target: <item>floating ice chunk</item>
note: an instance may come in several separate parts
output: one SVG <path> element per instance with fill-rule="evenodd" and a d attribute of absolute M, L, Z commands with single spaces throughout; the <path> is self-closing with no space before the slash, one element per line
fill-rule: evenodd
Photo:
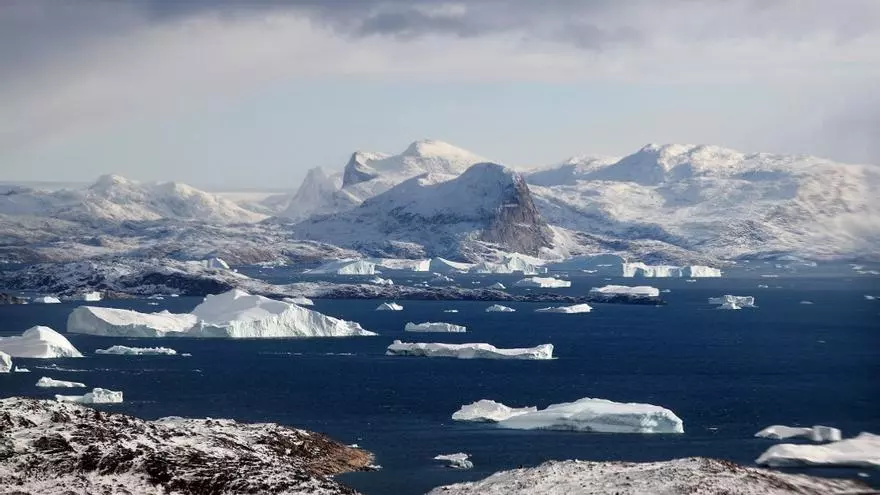
<path fill-rule="evenodd" d="M 303 306 L 314 306 L 314 301 L 308 298 L 304 297 L 296 297 L 292 298 L 284 298 L 282 301 Z"/>
<path fill-rule="evenodd" d="M 764 289 L 765 289 L 769 288 L 769 286 L 765 284 L 761 284 L 757 285 L 757 288 Z"/>
<path fill-rule="evenodd" d="M 454 278 L 438 273 L 434 273 L 432 278 L 428 281 L 431 283 L 450 283 L 454 282 Z"/>
<path fill-rule="evenodd" d="M 442 311 L 445 313 L 457 313 L 460 311 L 457 309 L 447 309 Z"/>
<path fill-rule="evenodd" d="M 557 279 L 553 277 L 527 277 L 516 282 L 514 285 L 518 287 L 554 288 L 564 288 L 571 287 L 571 281 Z"/>
<path fill-rule="evenodd" d="M 668 289 L 663 289 L 659 292 L 662 293 L 670 293 L 672 292 L 671 289 L 670 289 L 666 288 Z"/>
<path fill-rule="evenodd" d="M 54 304 L 61 303 L 60 299 L 56 297 L 52 296 L 40 296 L 42 297 L 37 297 L 31 300 L 33 303 L 48 304 Z"/>
<path fill-rule="evenodd" d="M 121 403 L 123 402 L 123 392 L 119 391 L 114 391 L 101 388 L 93 388 L 93 391 L 80 396 L 72 395 L 56 395 L 55 397 L 58 402 L 71 402 L 85 404 Z"/>
<path fill-rule="evenodd" d="M 143 348 L 139 347 L 131 347 L 120 345 L 115 345 L 105 349 L 99 349 L 95 350 L 95 354 L 110 355 L 177 355 L 177 351 L 173 349 L 164 347 L 147 347 Z"/>
<path fill-rule="evenodd" d="M 840 441 L 842 437 L 840 429 L 819 425 L 811 427 L 792 427 L 781 425 L 773 425 L 762 430 L 755 434 L 756 437 L 775 439 L 785 439 L 799 437 L 804 437 L 816 442 L 831 442 Z"/>
<path fill-rule="evenodd" d="M 452 357 L 462 359 L 516 359 L 539 360 L 552 359 L 553 344 L 545 344 L 530 348 L 499 349 L 489 344 L 483 343 L 450 344 L 436 343 L 406 343 L 396 339 L 387 349 L 386 354 L 398 356 L 447 357 Z"/>
<path fill-rule="evenodd" d="M 742 306 L 738 305 L 735 301 L 727 301 L 717 306 L 717 309 L 722 310 L 738 310 L 742 309 Z"/>
<path fill-rule="evenodd" d="M 484 418 L 484 420 L 495 421 L 501 428 L 522 429 L 539 429 L 618 433 L 683 433 L 683 424 L 680 418 L 668 409 L 656 405 L 635 403 L 620 403 L 602 399 L 583 398 L 574 402 L 550 405 L 545 409 L 520 413 L 509 417 L 497 414 L 495 419 Z"/>
<path fill-rule="evenodd" d="M 11 371 L 13 366 L 11 356 L 4 352 L 0 351 L 0 373 L 8 373 Z"/>
<path fill-rule="evenodd" d="M 565 306 L 549 307 L 536 309 L 535 312 L 550 313 L 563 313 L 568 314 L 583 313 L 587 313 L 592 311 L 592 307 L 587 304 L 575 304 L 577 305 Z"/>
<path fill-rule="evenodd" d="M 877 299 L 877 297 L 872 295 L 864 295 L 864 298 L 867 300 L 873 300 Z"/>
<path fill-rule="evenodd" d="M 719 297 L 714 297 L 708 298 L 708 304 L 719 305 L 731 304 L 740 307 L 746 307 L 751 308 L 755 307 L 755 298 L 752 296 L 741 296 L 726 295 Z M 726 308 L 729 309 L 740 309 L 738 308 Z"/>
<path fill-rule="evenodd" d="M 403 310 L 403 306 L 393 302 L 389 303 L 385 303 L 381 304 L 374 310 L 379 311 L 399 311 Z"/>
<path fill-rule="evenodd" d="M 696 279 L 686 279 L 685 282 L 690 283 L 695 283 L 696 281 Z"/>
<path fill-rule="evenodd" d="M 56 380 L 48 377 L 42 376 L 36 383 L 36 387 L 47 388 L 85 388 L 86 384 L 79 382 L 68 381 L 60 380 Z"/>
<path fill-rule="evenodd" d="M 505 306 L 497 304 L 488 307 L 485 311 L 488 312 L 515 312 L 516 310 L 512 308 Z"/>
<path fill-rule="evenodd" d="M 330 262 L 313 269 L 305 271 L 308 274 L 329 274 L 352 275 L 376 275 L 375 263 L 366 260 L 350 259 L 343 259 Z"/>
<path fill-rule="evenodd" d="M 103 298 L 103 293 L 96 291 L 92 291 L 75 295 L 70 297 L 69 300 L 76 301 L 81 301 L 92 302 L 101 301 Z"/>
<path fill-rule="evenodd" d="M 622 263 L 622 276 L 627 278 L 638 277 L 654 278 L 678 277 L 682 277 L 682 268 L 677 266 L 663 265 L 649 265 L 639 262 L 633 262 L 631 263 Z"/>
<path fill-rule="evenodd" d="M 29 373 L 32 371 L 27 368 L 26 368 L 15 366 L 13 370 L 13 372 L 18 373 Z"/>
<path fill-rule="evenodd" d="M 594 296 L 609 295 L 618 295 L 644 297 L 659 297 L 659 289 L 651 286 L 637 286 L 608 285 L 598 288 L 594 287 L 590 289 L 589 293 Z"/>
<path fill-rule="evenodd" d="M 486 288 L 491 289 L 505 290 L 506 288 L 502 283 L 498 282 L 496 282 Z"/>
<path fill-rule="evenodd" d="M 434 332 L 457 333 L 461 333 L 466 332 L 466 327 L 464 326 L 441 322 L 430 322 L 418 323 L 408 322 L 405 326 L 405 331 L 410 332 Z"/>
<path fill-rule="evenodd" d="M 473 468 L 473 463 L 469 459 L 469 455 L 465 453 L 457 453 L 453 454 L 437 455 L 433 459 L 446 462 L 448 467 L 456 469 L 468 469 Z"/>
<path fill-rule="evenodd" d="M 722 273 L 720 269 L 710 267 L 701 265 L 692 265 L 683 267 L 682 272 L 682 276 L 693 278 L 714 278 L 721 277 Z"/>
<path fill-rule="evenodd" d="M 369 280 L 370 283 L 377 285 L 382 285 L 393 286 L 394 284 L 393 280 L 389 279 L 387 279 L 376 276 Z"/>
<path fill-rule="evenodd" d="M 803 300 L 802 302 L 801 300 L 799 304 L 804 305 L 811 305 L 815 304 L 811 301 L 807 300 Z"/>
<path fill-rule="evenodd" d="M 498 402 L 491 400 L 483 399 L 463 406 L 451 416 L 454 421 L 497 422 L 510 418 L 514 416 L 537 411 L 537 407 L 512 408 Z"/>
<path fill-rule="evenodd" d="M 61 334 L 46 326 L 35 326 L 28 329 L 20 336 L 0 338 L 0 351 L 7 353 L 12 357 L 31 358 L 50 358 L 83 357 L 81 353 Z"/>
<path fill-rule="evenodd" d="M 163 337 L 182 333 L 193 327 L 197 321 L 196 316 L 191 314 L 175 314 L 166 310 L 155 313 L 143 313 L 126 309 L 109 308 L 88 306 L 81 306 L 74 309 L 68 317 L 67 326 L 67 332 L 106 336 L 127 337 Z"/>
<path fill-rule="evenodd" d="M 856 437 L 821 445 L 793 444 L 781 444 L 775 445 L 766 450 L 755 462 L 760 465 L 776 467 L 795 466 L 827 466 L 880 467 L 880 435 L 864 432 Z"/>

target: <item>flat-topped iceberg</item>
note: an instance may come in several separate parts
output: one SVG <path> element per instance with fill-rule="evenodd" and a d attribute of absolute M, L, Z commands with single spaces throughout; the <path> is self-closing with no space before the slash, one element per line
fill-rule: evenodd
<path fill-rule="evenodd" d="M 515 312 L 516 310 L 512 308 L 505 306 L 497 304 L 495 304 L 490 306 L 485 309 L 486 312 Z"/>
<path fill-rule="evenodd" d="M 568 314 L 583 313 L 587 313 L 592 311 L 592 307 L 585 303 L 583 304 L 579 304 L 567 306 L 561 306 L 541 308 L 535 310 L 535 312 L 544 313 L 559 313 Z"/>
<path fill-rule="evenodd" d="M 408 332 L 434 332 L 457 333 L 461 333 L 466 332 L 466 327 L 449 323 L 441 322 L 430 322 L 418 323 L 408 322 L 405 326 L 404 330 Z"/>
<path fill-rule="evenodd" d="M 358 323 L 334 318 L 295 304 L 274 300 L 235 289 L 218 295 L 209 295 L 188 314 L 174 314 L 166 312 L 148 314 L 125 310 L 107 308 L 83 307 L 76 308 L 68 318 L 68 332 L 107 336 L 130 337 L 188 337 L 211 338 L 270 338 L 367 336 L 375 333 L 364 330 Z"/>
<path fill-rule="evenodd" d="M 589 292 L 591 296 L 616 296 L 620 295 L 624 296 L 645 297 L 659 297 L 660 292 L 658 288 L 650 286 L 634 286 L 612 285 L 608 285 L 601 287 L 592 287 Z"/>
<path fill-rule="evenodd" d="M 93 388 L 92 392 L 87 393 L 83 395 L 56 395 L 55 399 L 60 402 L 71 402 L 83 404 L 95 404 L 118 403 L 123 403 L 123 392 L 110 390 L 101 388 Z"/>
<path fill-rule="evenodd" d="M 721 270 L 716 268 L 700 265 L 681 266 L 661 265 L 649 265 L 639 262 L 625 262 L 621 264 L 623 277 L 667 278 L 670 277 L 679 278 L 683 277 L 690 278 L 710 278 L 721 277 Z"/>
<path fill-rule="evenodd" d="M 13 366 L 11 356 L 4 352 L 0 351 L 0 373 L 8 373 L 12 370 Z"/>
<path fill-rule="evenodd" d="M 60 299 L 56 297 L 52 296 L 39 296 L 41 297 L 36 297 L 32 299 L 32 303 L 45 304 L 56 304 L 61 303 Z"/>
<path fill-rule="evenodd" d="M 497 422 L 519 415 L 537 411 L 537 407 L 512 408 L 501 403 L 491 400 L 483 399 L 461 407 L 461 408 L 452 415 L 452 419 L 456 421 Z"/>
<path fill-rule="evenodd" d="M 292 298 L 287 298 L 281 299 L 285 302 L 296 304 L 302 306 L 314 306 L 314 301 L 306 297 L 294 297 Z"/>
<path fill-rule="evenodd" d="M 807 438 L 815 442 L 829 442 L 840 441 L 842 437 L 841 431 L 836 428 L 819 425 L 811 427 L 792 427 L 781 425 L 774 425 L 763 429 L 754 435 L 755 437 L 775 439 L 784 439 L 800 437 Z"/>
<path fill-rule="evenodd" d="M 27 358 L 52 358 L 83 357 L 82 353 L 75 348 L 63 335 L 46 326 L 35 326 L 28 329 L 20 336 L 0 338 L 0 351 L 4 352 L 12 357 Z"/>
<path fill-rule="evenodd" d="M 70 297 L 69 300 L 74 301 L 96 302 L 103 300 L 103 293 L 98 291 L 91 291 L 89 292 L 81 293 Z"/>
<path fill-rule="evenodd" d="M 165 347 L 130 347 L 122 345 L 115 345 L 105 349 L 96 349 L 94 353 L 105 355 L 168 355 L 172 356 L 178 354 L 176 350 Z"/>
<path fill-rule="evenodd" d="M 528 277 L 515 282 L 514 285 L 518 287 L 547 288 L 564 288 L 571 287 L 571 281 L 557 279 L 553 277 Z"/>
<path fill-rule="evenodd" d="M 52 379 L 53 378 L 42 376 L 36 383 L 35 387 L 48 388 L 85 388 L 86 384 L 79 382 L 68 381 Z"/>
<path fill-rule="evenodd" d="M 393 302 L 387 303 L 388 302 L 381 304 L 374 310 L 379 311 L 399 311 L 403 310 L 403 306 Z"/>
<path fill-rule="evenodd" d="M 463 453 L 457 453 L 453 454 L 444 454 L 435 456 L 433 460 L 437 460 L 446 462 L 448 467 L 456 469 L 468 469 L 473 468 L 473 463 L 469 459 L 469 454 Z"/>
<path fill-rule="evenodd" d="M 530 348 L 523 348 L 501 349 L 486 343 L 445 344 L 441 343 L 406 343 L 396 339 L 387 349 L 386 354 L 394 356 L 448 357 L 463 359 L 509 359 L 542 360 L 552 359 L 553 344 L 545 344 Z"/>
<path fill-rule="evenodd" d="M 712 297 L 708 298 L 708 303 L 714 305 L 726 306 L 728 309 L 751 308 L 755 307 L 755 298 L 752 296 L 741 296 L 726 295 L 719 297 Z"/>
<path fill-rule="evenodd" d="M 876 468 L 880 467 L 880 435 L 864 432 L 856 437 L 820 445 L 796 444 L 781 444 L 775 445 L 766 450 L 755 462 L 760 465 L 775 467 L 798 466 L 844 466 Z"/>
<path fill-rule="evenodd" d="M 462 418 L 471 421 L 488 421 L 497 423 L 501 428 L 520 429 L 538 429 L 595 432 L 614 433 L 684 433 L 683 424 L 681 419 L 668 409 L 656 405 L 636 403 L 620 403 L 603 399 L 583 398 L 574 402 L 551 405 L 544 409 L 522 412 L 522 408 L 510 408 L 512 415 L 505 417 L 499 403 L 486 404 L 486 411 L 490 412 L 491 416 L 481 417 L 473 412 L 475 408 L 479 412 L 478 402 L 464 407 L 453 415 L 453 419 Z M 463 412 L 464 408 L 470 408 L 470 414 Z"/>
<path fill-rule="evenodd" d="M 456 262 L 442 258 L 438 257 L 430 259 L 427 271 L 441 273 L 466 273 L 475 265 L 468 263 Z"/>
<path fill-rule="evenodd" d="M 18 373 L 30 373 L 31 371 L 27 368 L 26 368 L 15 366 L 13 370 L 13 372 Z"/>

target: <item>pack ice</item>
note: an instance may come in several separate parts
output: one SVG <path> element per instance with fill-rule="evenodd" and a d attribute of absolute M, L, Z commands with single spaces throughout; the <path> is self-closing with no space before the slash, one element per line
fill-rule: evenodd
<path fill-rule="evenodd" d="M 544 344 L 530 348 L 523 348 L 501 349 L 486 343 L 445 344 L 441 343 L 408 343 L 396 340 L 386 349 L 386 355 L 399 356 L 444 357 L 452 357 L 462 359 L 515 359 L 538 360 L 552 359 L 553 344 Z"/>
<path fill-rule="evenodd" d="M 50 358 L 83 357 L 81 353 L 61 334 L 46 326 L 35 326 L 28 329 L 20 336 L 0 338 L 0 350 L 12 357 L 29 358 Z"/>
<path fill-rule="evenodd" d="M 167 337 L 237 338 L 331 337 L 376 335 L 360 327 L 358 323 L 330 317 L 298 305 L 251 294 L 238 289 L 216 295 L 209 295 L 189 314 L 175 314 L 165 311 L 157 313 L 141 313 L 129 310 L 83 306 L 75 309 L 68 318 L 67 332 L 106 336 L 129 337 Z"/>
<path fill-rule="evenodd" d="M 441 322 L 430 322 L 418 323 L 408 322 L 405 326 L 404 330 L 408 332 L 434 332 L 457 333 L 462 333 L 466 332 L 466 327 L 449 323 Z"/>

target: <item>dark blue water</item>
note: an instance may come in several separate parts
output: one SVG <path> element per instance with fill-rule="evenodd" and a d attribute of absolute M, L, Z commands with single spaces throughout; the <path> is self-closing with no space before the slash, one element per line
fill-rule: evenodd
<path fill-rule="evenodd" d="M 36 389 L 33 384 L 42 375 L 125 391 L 126 403 L 105 408 L 148 418 L 170 415 L 229 417 L 244 421 L 272 421 L 327 433 L 344 442 L 356 443 L 375 453 L 382 471 L 342 475 L 343 481 L 368 494 L 417 494 L 437 485 L 483 477 L 495 471 L 554 459 L 623 460 L 658 460 L 689 456 L 712 456 L 749 464 L 774 442 L 752 437 L 755 432 L 770 424 L 838 426 L 850 437 L 861 431 L 880 432 L 880 301 L 865 300 L 863 294 L 880 294 L 877 278 L 817 279 L 702 280 L 692 284 L 679 280 L 653 280 L 652 285 L 671 289 L 666 307 L 595 305 L 594 313 L 578 315 L 536 314 L 531 311 L 542 304 L 512 304 L 517 313 L 484 313 L 489 303 L 405 301 L 403 312 L 373 312 L 380 301 L 316 301 L 318 311 L 359 322 L 382 336 L 370 338 L 252 341 L 123 339 L 69 335 L 70 340 L 89 358 L 48 361 L 16 360 L 34 373 L 0 376 L 0 395 L 50 396 L 58 390 Z M 684 421 L 685 435 L 623 435 L 501 430 L 484 424 L 455 424 L 448 417 L 463 404 L 487 397 L 512 406 L 544 406 L 583 397 L 652 403 L 673 409 Z M 413 341 L 488 342 L 503 348 L 554 343 L 558 359 L 551 361 L 501 361 L 384 357 L 384 348 L 395 338 Z M 0 306 L 0 334 L 16 334 L 33 324 L 45 324 L 61 330 L 72 305 Z M 131 357 L 90 355 L 94 350 L 115 344 L 172 347 L 193 357 Z M 705 304 L 707 297 L 725 294 L 756 295 L 759 309 L 720 312 Z M 403 334 L 403 324 L 431 320 L 468 325 L 468 334 Z M 147 311 L 187 311 L 200 300 L 178 297 L 150 307 L 145 301 L 111 301 L 101 304 Z M 476 467 L 468 471 L 450 470 L 431 460 L 436 454 L 470 452 Z M 579 293 L 608 281 L 578 277 L 570 292 Z M 814 473 L 853 476 L 854 470 L 810 470 Z M 41 369 L 51 364 L 76 371 Z M 442 313 L 454 307 L 459 313 Z"/>

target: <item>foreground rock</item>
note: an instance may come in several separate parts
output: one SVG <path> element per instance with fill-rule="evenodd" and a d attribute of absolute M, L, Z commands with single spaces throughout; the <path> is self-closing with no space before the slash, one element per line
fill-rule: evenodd
<path fill-rule="evenodd" d="M 84 493 L 189 494 L 214 493 L 250 493 L 335 495 L 356 493 L 328 476 L 366 468 L 372 460 L 367 452 L 340 444 L 320 434 L 269 424 L 243 424 L 228 420 L 166 418 L 155 421 L 146 421 L 124 415 L 101 412 L 80 405 L 19 398 L 0 399 L 0 486 L 17 493 L 36 494 Z"/>
<path fill-rule="evenodd" d="M 868 486 L 858 481 L 831 479 L 781 473 L 738 465 L 727 461 L 705 458 L 687 458 L 660 462 L 643 463 L 568 461 L 550 461 L 534 468 L 518 469 L 496 473 L 482 480 L 435 488 L 428 495 L 559 495 L 566 494 L 589 495 L 685 495 L 786 495 L 794 493 L 802 495 L 827 495 L 861 493 L 870 493 Z"/>

